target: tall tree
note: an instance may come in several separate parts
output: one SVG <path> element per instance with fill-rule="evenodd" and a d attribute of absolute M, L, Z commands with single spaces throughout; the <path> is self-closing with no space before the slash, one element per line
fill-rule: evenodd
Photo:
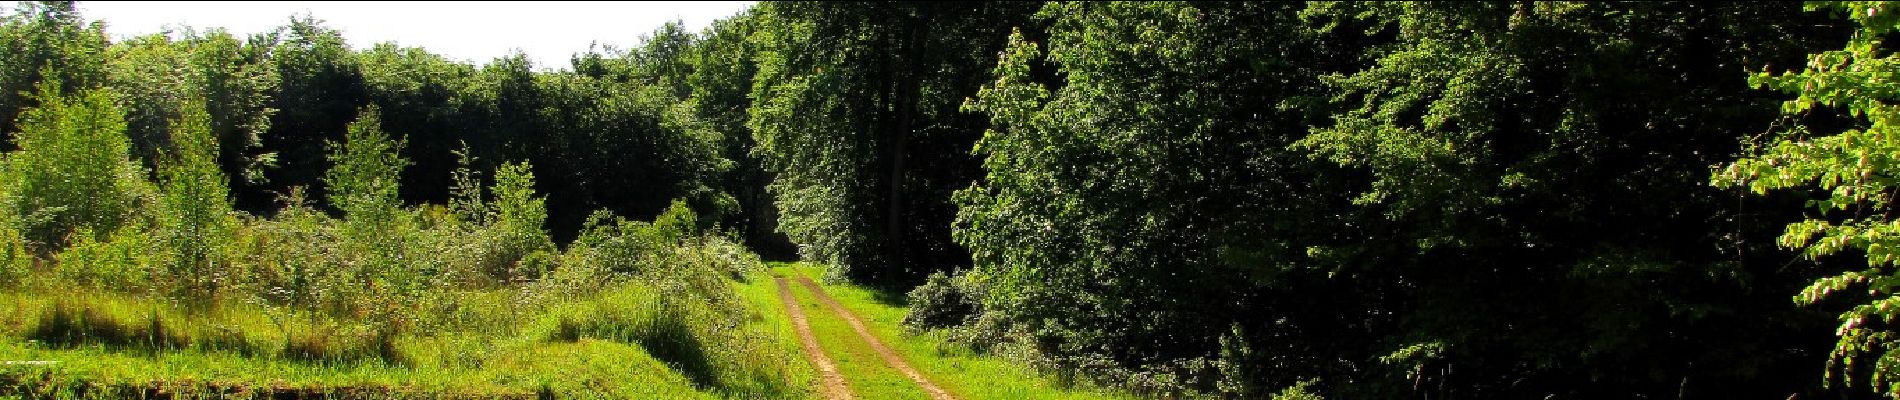
<path fill-rule="evenodd" d="M 16 119 L 23 109 L 36 106 L 33 95 L 36 83 L 48 78 L 61 83 L 63 93 L 75 93 L 105 84 L 106 75 L 105 57 L 108 41 L 101 24 L 82 21 L 73 1 L 19 2 L 0 22 L 0 134 L 10 135 L 19 129 Z"/>
<path fill-rule="evenodd" d="M 266 211 L 276 204 L 277 196 L 288 192 L 291 187 L 307 187 L 321 199 L 327 192 L 321 178 L 326 168 L 324 143 L 342 138 L 347 124 L 354 120 L 359 108 L 369 104 L 365 82 L 358 59 L 339 32 L 308 16 L 292 19 L 289 24 L 263 39 L 270 49 L 269 59 L 276 70 L 280 82 L 270 106 L 276 110 L 261 142 L 276 152 L 276 165 L 265 172 L 266 183 L 240 191 L 237 197 L 240 208 L 253 211 Z"/>
<path fill-rule="evenodd" d="M 1282 387 L 1312 376 L 1349 377 L 1376 341 L 1360 332 L 1379 327 L 1350 281 L 1331 278 L 1332 266 L 1306 257 L 1307 246 L 1352 241 L 1338 194 L 1355 180 L 1286 147 L 1325 117 L 1321 75 L 1356 63 L 1356 46 L 1309 34 L 1297 17 L 1304 5 L 1287 3 L 1069 2 L 1048 4 L 1038 15 L 1047 33 L 1019 32 L 995 68 L 995 78 L 966 107 L 986 113 L 996 126 L 977 143 L 986 175 L 978 184 L 957 193 L 956 240 L 974 254 L 976 268 L 966 277 L 992 331 L 1024 333 L 1019 339 L 1051 363 L 1102 383 L 1161 393 L 1214 389 L 1225 380 L 1234 396 L 1265 397 L 1269 392 L 1246 386 Z"/>
<path fill-rule="evenodd" d="M 1709 165 L 1737 152 L 1738 139 L 1767 125 L 1776 101 L 1748 89 L 1735 70 L 1798 61 L 1802 50 L 1822 39 L 1793 3 L 1323 3 L 1308 13 L 1317 21 L 1358 21 L 1373 24 L 1367 34 L 1392 40 L 1370 51 L 1370 66 L 1326 79 L 1343 109 L 1296 146 L 1370 178 L 1352 201 L 1367 217 L 1345 220 L 1364 242 L 1314 247 L 1314 253 L 1339 262 L 1341 272 L 1380 286 L 1394 318 L 1385 364 L 1404 373 L 1415 392 L 1488 397 L 1708 396 L 1799 392 L 1804 385 L 1761 377 L 1804 373 L 1816 325 L 1812 313 L 1788 307 L 1779 294 L 1802 280 L 1801 273 L 1780 268 L 1785 258 L 1768 245 L 1769 227 L 1739 214 L 1791 212 L 1784 204 L 1750 204 L 1703 184 Z"/>
<path fill-rule="evenodd" d="M 757 145 L 752 132 L 746 125 L 753 102 L 749 96 L 758 70 L 758 46 L 751 38 L 760 28 L 762 22 L 748 9 L 737 15 L 716 21 L 704 31 L 690 58 L 693 63 L 692 74 L 686 78 L 691 91 L 690 106 L 697 118 L 718 135 L 723 156 L 733 162 L 733 167 L 721 179 L 720 188 L 734 197 L 737 209 L 723 224 L 744 234 L 748 247 L 768 258 L 787 259 L 796 257 L 795 248 L 783 234 L 776 232 L 777 211 L 766 188 L 772 180 L 760 157 L 751 151 Z"/>
<path fill-rule="evenodd" d="M 1797 96 L 1781 105 L 1790 125 L 1775 131 L 1766 143 L 1752 144 L 1743 158 L 1723 165 L 1712 181 L 1722 187 L 1744 187 L 1758 195 L 1793 189 L 1821 196 L 1811 204 L 1815 213 L 1786 226 L 1777 243 L 1813 260 L 1844 254 L 1865 261 L 1826 266 L 1827 275 L 1812 282 L 1794 298 L 1799 305 L 1852 305 L 1838 315 L 1837 341 L 1828 363 L 1830 379 L 1838 368 L 1849 385 L 1868 384 L 1873 391 L 1889 396 L 1900 396 L 1900 336 L 1891 325 L 1900 316 L 1894 287 L 1900 227 L 1891 217 L 1900 155 L 1900 110 L 1889 79 L 1900 72 L 1900 58 L 1884 44 L 1900 27 L 1900 4 L 1889 2 L 1832 2 L 1811 4 L 1809 10 L 1826 10 L 1853 22 L 1852 37 L 1843 48 L 1813 53 L 1800 71 L 1764 71 L 1749 76 L 1751 85 Z"/>
<path fill-rule="evenodd" d="M 913 282 L 929 271 L 966 263 L 967 255 L 950 243 L 947 227 L 953 213 L 947 194 L 975 176 L 974 162 L 965 150 L 982 128 L 982 118 L 957 110 L 962 98 L 974 93 L 1010 26 L 1019 25 L 1033 9 L 1034 3 L 967 4 L 945 3 L 771 3 L 759 7 L 759 72 L 754 84 L 750 126 L 759 143 L 756 151 L 776 178 L 771 188 L 782 216 L 780 227 L 809 258 L 833 264 L 832 274 L 876 282 Z"/>

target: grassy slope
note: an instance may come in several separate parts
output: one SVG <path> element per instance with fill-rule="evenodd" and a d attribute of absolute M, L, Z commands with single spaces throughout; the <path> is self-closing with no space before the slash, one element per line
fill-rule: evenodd
<path fill-rule="evenodd" d="M 723 395 L 696 387 L 692 380 L 633 344 L 584 338 L 572 343 L 525 338 L 500 340 L 452 336 L 407 340 L 401 344 L 416 361 L 412 367 L 391 366 L 373 361 L 330 364 L 244 356 L 234 352 L 189 350 L 163 352 L 92 345 L 71 349 L 47 349 L 23 338 L 55 296 L 101 306 L 134 317 L 155 308 L 148 302 L 124 296 L 78 291 L 71 293 L 0 292 L 0 322 L 0 361 L 53 360 L 53 365 L 0 365 L 0 379 L 27 379 L 67 387 L 82 383 L 108 389 L 119 386 L 141 390 L 155 386 L 177 391 L 203 390 L 204 385 L 252 388 L 347 388 L 372 390 L 370 397 L 530 397 L 545 389 L 561 397 L 660 398 L 671 399 L 749 397 L 745 394 Z M 885 301 L 893 296 L 846 284 L 825 286 L 828 293 L 857 314 L 880 338 L 932 380 L 959 399 L 1092 399 L 1125 397 L 1107 393 L 1068 389 L 994 356 L 972 354 L 933 335 L 908 335 L 900 325 L 905 306 Z M 793 283 L 794 297 L 803 304 L 823 347 L 840 366 L 857 398 L 921 399 L 928 398 L 914 383 L 882 362 L 857 334 L 802 286 Z M 792 391 L 773 397 L 815 398 L 815 373 L 805 359 L 770 278 L 762 274 L 748 282 L 735 282 L 736 293 L 749 304 L 747 325 L 766 331 L 774 338 L 761 351 L 796 355 L 785 372 Z M 281 340 L 272 323 L 256 309 L 236 307 L 213 316 L 190 316 L 162 313 L 173 324 L 216 322 L 249 332 L 257 341 Z M 820 277 L 817 267 L 779 265 L 772 272 L 787 277 Z M 450 361 L 466 353 L 481 353 L 478 364 L 460 364 Z"/>
<path fill-rule="evenodd" d="M 896 297 L 848 284 L 826 284 L 825 291 L 856 314 L 877 336 L 935 383 L 959 399 L 1086 399 L 1127 398 L 1118 394 L 1063 387 L 998 357 L 973 354 L 932 334 L 914 335 L 906 333 L 900 322 L 905 312 L 904 305 L 890 303 L 880 299 Z M 809 315 L 814 330 L 828 354 L 837 359 L 853 391 L 861 398 L 920 399 L 929 398 L 918 387 L 896 370 L 885 365 L 845 322 L 821 304 L 801 285 L 792 284 L 795 294 Z M 820 282 L 821 271 L 815 266 L 778 264 L 772 272 L 790 278 L 803 275 Z M 756 279 L 744 290 L 770 292 L 774 290 L 769 279 Z M 750 296 L 756 304 L 767 299 L 776 304 L 776 298 Z"/>
<path fill-rule="evenodd" d="M 621 398 L 713 398 L 696 390 L 688 380 L 633 345 L 587 339 L 579 342 L 538 344 L 499 357 L 480 368 L 392 367 L 371 363 L 324 365 L 256 359 L 232 354 L 190 351 L 150 354 L 99 349 L 43 350 L 17 343 L 0 343 L 0 359 L 54 361 L 52 366 L 0 366 L 0 373 L 37 377 L 49 372 L 55 385 L 81 382 L 109 386 L 124 384 L 169 387 L 174 391 L 191 391 L 206 383 L 222 387 L 271 388 L 330 388 L 337 391 L 366 390 L 396 396 L 433 397 L 442 395 L 479 397 L 498 396 L 530 396 L 543 387 L 563 397 L 596 394 Z"/>
<path fill-rule="evenodd" d="M 176 329 L 214 324 L 232 327 L 259 342 L 282 341 L 277 329 L 257 307 L 236 306 L 208 315 L 183 315 L 135 297 L 81 290 L 58 293 L 28 290 L 0 292 L 0 327 L 0 383 L 21 379 L 50 392 L 70 392 L 80 386 L 92 386 L 90 398 L 138 397 L 124 391 L 158 388 L 191 396 L 225 388 L 310 390 L 367 398 L 510 397 L 531 398 L 544 390 L 563 398 L 719 398 L 720 394 L 703 390 L 684 375 L 634 344 L 585 338 L 572 342 L 551 341 L 515 332 L 456 333 L 426 338 L 407 338 L 397 343 L 414 361 L 412 366 L 393 366 L 375 360 L 337 363 L 296 361 L 266 356 L 246 356 L 234 351 L 207 350 L 197 347 L 159 352 L 141 348 L 86 345 L 68 349 L 52 349 L 28 339 L 28 332 L 41 322 L 39 316 L 58 299 L 136 320 L 156 310 Z M 794 392 L 783 397 L 804 398 L 806 394 Z M 735 394 L 730 397 L 751 398 L 759 394 Z M 778 326 L 767 321 L 748 326 Z M 17 361 L 52 361 L 46 364 Z"/>

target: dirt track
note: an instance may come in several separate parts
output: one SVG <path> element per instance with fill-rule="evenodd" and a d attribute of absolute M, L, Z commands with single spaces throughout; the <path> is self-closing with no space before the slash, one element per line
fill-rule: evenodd
<path fill-rule="evenodd" d="M 857 316 L 828 295 L 821 287 L 803 275 L 797 278 L 803 286 L 810 290 L 817 299 L 846 321 L 879 355 L 887 364 L 901 372 L 915 382 L 935 400 L 955 400 L 950 395 L 913 368 L 867 329 Z M 781 293 L 790 302 L 790 295 L 781 277 L 779 281 Z M 809 329 L 801 329 L 801 335 L 810 338 Z M 808 351 L 816 351 L 815 342 L 808 342 L 813 344 L 807 346 Z M 795 320 L 803 321 L 802 315 L 795 315 Z M 797 308 L 787 307 L 792 311 Z M 801 321 L 800 326 L 804 326 Z"/>
<path fill-rule="evenodd" d="M 854 398 L 839 370 L 830 358 L 823 352 L 810 328 L 808 321 L 801 307 L 795 299 L 788 284 L 783 277 L 774 276 L 778 291 L 806 353 L 819 372 L 824 397 L 833 400 L 848 400 Z"/>

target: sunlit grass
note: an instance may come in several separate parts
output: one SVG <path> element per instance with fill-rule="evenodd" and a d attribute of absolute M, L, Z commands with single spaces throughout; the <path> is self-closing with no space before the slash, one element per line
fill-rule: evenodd
<path fill-rule="evenodd" d="M 883 342 L 941 388 L 960 399 L 1082 399 L 1129 398 L 1124 395 L 1079 388 L 1066 388 L 1054 381 L 994 355 L 976 354 L 935 334 L 908 334 L 900 323 L 905 312 L 905 305 L 891 300 L 903 299 L 902 294 L 887 294 L 849 284 L 823 284 L 821 267 L 806 264 L 774 264 L 772 271 L 789 279 L 802 275 L 822 284 L 827 293 L 856 315 Z M 826 351 L 838 362 L 853 390 L 862 398 L 929 398 L 921 389 L 898 371 L 885 365 L 845 322 L 820 303 L 802 286 L 794 283 L 791 287 L 807 314 Z M 748 290 L 772 293 L 771 282 L 761 279 L 747 284 Z M 776 298 L 751 296 L 756 305 L 767 299 L 776 303 Z"/>
<path fill-rule="evenodd" d="M 17 288 L 0 293 L 0 337 L 0 394 L 10 387 L 30 397 L 122 398 L 154 390 L 193 396 L 274 391 L 349 398 L 532 397 L 550 395 L 562 398 L 809 398 L 809 373 L 793 362 L 799 355 L 786 349 L 773 321 L 750 309 L 714 309 L 706 303 L 659 300 L 667 295 L 647 282 L 635 281 L 587 298 L 570 299 L 512 325 L 505 319 L 464 325 L 467 329 L 407 332 L 390 340 L 395 359 L 378 356 L 374 345 L 350 330 L 350 322 L 287 314 L 246 303 L 225 303 L 213 308 L 187 307 L 141 296 L 100 291 Z M 508 314 L 507 290 L 441 294 L 467 297 L 469 306 L 488 313 Z M 338 357 L 293 357 L 284 349 L 296 346 L 311 332 L 321 332 L 324 345 L 355 348 L 322 350 Z M 85 339 L 59 344 L 34 337 L 47 329 L 56 309 L 74 316 L 57 330 Z M 561 321 L 586 328 L 564 338 L 557 334 Z M 157 343 L 140 340 L 156 330 L 178 340 Z M 730 291 L 734 282 L 719 278 L 716 290 Z M 744 318 L 719 318 L 734 311 L 753 316 Z M 671 349 L 666 357 L 655 357 L 659 348 Z M 718 325 L 729 320 L 747 321 L 738 325 Z M 650 329 L 669 324 L 676 329 Z M 153 329 L 153 315 L 162 323 Z"/>

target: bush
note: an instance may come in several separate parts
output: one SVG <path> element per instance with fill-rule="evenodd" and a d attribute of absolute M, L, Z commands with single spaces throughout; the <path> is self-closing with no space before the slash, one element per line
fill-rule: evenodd
<path fill-rule="evenodd" d="M 925 283 L 913 289 L 909 294 L 909 308 L 902 322 L 908 329 L 916 332 L 962 325 L 974 315 L 977 305 L 959 288 L 956 279 L 939 271 L 928 276 Z"/>
<path fill-rule="evenodd" d="M 507 163 L 496 170 L 494 187 L 493 185 L 495 226 L 500 238 L 497 246 L 503 262 L 508 265 L 514 265 L 535 252 L 543 252 L 555 249 L 554 244 L 544 228 L 547 216 L 544 198 L 534 195 L 534 176 L 528 163 Z M 505 273 L 496 276 L 504 276 L 511 271 L 495 271 Z"/>
<path fill-rule="evenodd" d="M 137 292 L 141 289 L 156 290 L 168 287 L 167 282 L 169 277 L 155 275 L 149 267 L 150 260 L 149 245 L 144 233 L 133 227 L 128 226 L 102 239 L 96 239 L 87 227 L 75 231 L 71 245 L 55 256 L 57 275 L 70 282 L 99 289 Z"/>
<path fill-rule="evenodd" d="M 16 284 L 30 271 L 35 259 L 27 249 L 25 240 L 21 238 L 18 231 L 0 225 L 0 285 Z"/>
<path fill-rule="evenodd" d="M 1322 400 L 1325 398 L 1311 390 L 1311 386 L 1317 383 L 1317 380 L 1306 380 L 1285 388 L 1271 397 L 1272 400 Z"/>

